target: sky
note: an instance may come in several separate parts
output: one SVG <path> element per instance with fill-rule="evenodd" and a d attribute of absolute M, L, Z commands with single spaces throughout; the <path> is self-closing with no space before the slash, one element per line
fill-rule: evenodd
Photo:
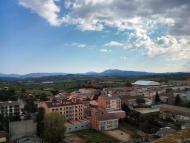
<path fill-rule="evenodd" d="M 0 73 L 14 73 L 23 74 L 37 72 L 54 72 L 79 73 L 93 71 L 100 72 L 109 69 L 117 69 L 135 71 L 162 72 L 190 72 L 190 1 L 188 0 L 6 0 L 0 2 Z"/>

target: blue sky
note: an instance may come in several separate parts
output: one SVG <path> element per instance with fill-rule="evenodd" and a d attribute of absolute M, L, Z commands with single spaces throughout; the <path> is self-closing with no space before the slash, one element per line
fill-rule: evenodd
<path fill-rule="evenodd" d="M 0 16 L 2 20 L 0 24 L 0 73 L 18 73 L 22 74 L 34 72 L 66 72 L 73 73 L 93 71 L 102 71 L 108 69 L 116 69 L 140 71 L 163 72 L 190 71 L 190 60 L 189 56 L 190 52 L 189 44 L 190 46 L 189 29 L 183 24 L 183 20 L 190 18 L 188 14 L 189 3 L 184 2 L 178 3 L 175 1 L 168 0 L 164 9 L 154 9 L 155 5 L 161 4 L 162 0 L 157 0 L 157 3 L 153 3 L 148 0 L 146 1 L 140 0 L 138 11 L 135 9 L 136 1 L 132 2 L 127 2 L 124 0 L 98 0 L 69 0 L 11 0 L 7 1 L 0 1 Z M 176 31 L 176 26 L 183 27 Z M 180 14 L 184 16 L 179 19 Z M 129 10 L 133 7 L 134 11 Z M 186 18 L 183 14 L 187 14 Z M 147 10 L 142 10 L 146 7 Z"/>

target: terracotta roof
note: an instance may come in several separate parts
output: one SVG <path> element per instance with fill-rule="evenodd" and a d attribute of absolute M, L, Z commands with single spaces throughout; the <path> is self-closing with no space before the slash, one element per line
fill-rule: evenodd
<path fill-rule="evenodd" d="M 47 101 L 45 102 L 49 108 L 55 107 L 66 106 L 73 105 L 82 104 L 82 103 L 78 101 L 74 102 L 66 100 L 62 100 L 62 102 L 60 101 Z"/>

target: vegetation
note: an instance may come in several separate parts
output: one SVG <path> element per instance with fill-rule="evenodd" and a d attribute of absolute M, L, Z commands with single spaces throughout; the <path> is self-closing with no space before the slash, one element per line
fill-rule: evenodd
<path fill-rule="evenodd" d="M 17 100 L 17 96 L 15 94 L 15 90 L 13 89 L 2 89 L 4 90 L 0 90 L 0 101 L 6 101 L 10 100 L 14 101 Z"/>
<path fill-rule="evenodd" d="M 158 92 L 156 92 L 155 99 L 155 103 L 160 103 L 160 98 L 158 94 Z"/>
<path fill-rule="evenodd" d="M 44 121 L 44 132 L 43 137 L 45 142 L 48 143 L 57 143 L 61 142 L 64 138 L 65 128 L 64 124 L 65 122 L 65 118 L 64 116 L 59 114 L 60 113 L 52 112 L 54 113 L 50 113 L 45 116 Z"/>
<path fill-rule="evenodd" d="M 107 135 L 103 133 L 99 132 L 95 130 L 90 129 L 88 130 L 84 130 L 77 132 L 74 133 L 77 134 L 77 135 L 85 140 L 86 140 L 87 143 L 118 143 L 119 141 L 114 138 Z"/>
<path fill-rule="evenodd" d="M 173 135 L 167 136 L 163 138 L 157 140 L 152 143 L 178 143 L 188 138 L 190 138 L 190 128 L 182 130 L 177 133 Z"/>
<path fill-rule="evenodd" d="M 176 106 L 180 106 L 182 103 L 181 99 L 178 93 L 175 98 L 175 104 Z"/>
<path fill-rule="evenodd" d="M 44 130 L 44 117 L 45 113 L 44 108 L 39 108 L 38 111 L 37 118 L 36 116 L 37 126 L 37 135 L 42 138 L 43 138 Z"/>

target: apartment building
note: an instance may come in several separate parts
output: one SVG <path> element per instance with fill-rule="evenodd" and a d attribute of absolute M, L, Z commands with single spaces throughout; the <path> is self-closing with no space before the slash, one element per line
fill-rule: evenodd
<path fill-rule="evenodd" d="M 106 112 L 112 114 L 114 114 L 114 117 L 115 115 L 118 119 L 125 118 L 125 113 L 122 109 L 121 111 L 121 100 L 118 96 L 110 94 L 104 94 L 100 96 L 99 96 L 97 101 L 98 105 L 98 109 L 102 111 L 102 112 Z"/>
<path fill-rule="evenodd" d="M 119 122 L 119 121 L 118 117 L 114 116 L 116 115 L 112 113 L 102 112 L 100 110 L 94 109 L 92 110 L 91 123 L 90 121 L 91 125 L 91 128 L 101 131 L 110 130 L 118 128 Z"/>
<path fill-rule="evenodd" d="M 121 99 L 119 97 L 109 94 L 105 95 L 102 95 L 98 97 L 98 107 L 101 109 L 108 110 L 106 111 L 115 110 L 120 110 L 121 108 Z"/>
<path fill-rule="evenodd" d="M 9 117 L 18 116 L 22 113 L 21 112 L 20 106 L 18 101 L 7 101 L 3 102 L 0 102 L 0 114 L 5 117 Z"/>
<path fill-rule="evenodd" d="M 72 121 L 76 120 L 80 120 L 84 119 L 84 108 L 83 104 L 75 99 L 71 100 L 70 100 L 64 99 L 66 100 L 61 100 L 41 102 L 38 103 L 38 108 L 40 108 L 41 107 L 45 109 L 45 113 L 57 112 L 64 115 L 66 119 L 67 120 Z"/>

